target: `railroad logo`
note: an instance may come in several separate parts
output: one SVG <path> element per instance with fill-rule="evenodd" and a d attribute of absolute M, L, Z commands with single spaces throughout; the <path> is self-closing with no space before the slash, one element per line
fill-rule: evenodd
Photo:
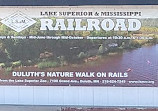
<path fill-rule="evenodd" d="M 24 14 L 19 11 L 3 19 L 1 22 L 2 23 L 14 30 L 14 31 L 19 32 L 20 32 L 25 29 L 29 27 L 35 23 L 36 23 L 36 21 Z"/>

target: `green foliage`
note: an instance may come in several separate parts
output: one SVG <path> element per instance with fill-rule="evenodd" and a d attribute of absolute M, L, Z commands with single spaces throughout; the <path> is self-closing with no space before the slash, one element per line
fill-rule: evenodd
<path fill-rule="evenodd" d="M 45 61 L 47 62 L 41 62 L 37 65 L 39 69 L 49 68 L 58 67 L 59 65 L 59 63 L 54 61 L 55 62 L 49 61 Z"/>
<path fill-rule="evenodd" d="M 83 52 L 81 52 L 78 54 L 78 58 L 81 59 L 85 58 L 87 55 Z"/>
<path fill-rule="evenodd" d="M 19 60 L 20 61 L 12 62 L 12 67 L 17 67 L 22 65 L 22 62 Z"/>
<path fill-rule="evenodd" d="M 62 66 L 67 65 L 67 61 L 66 61 L 64 56 L 59 56 L 58 58 L 60 62 L 61 67 Z"/>
<path fill-rule="evenodd" d="M 98 52 L 99 54 L 103 54 L 105 52 L 104 47 L 102 44 L 99 48 Z"/>
<path fill-rule="evenodd" d="M 5 68 L 5 74 L 8 74 L 13 71 L 12 67 L 9 67 Z"/>
<path fill-rule="evenodd" d="M 155 44 L 158 43 L 158 38 L 154 38 L 151 40 L 153 41 L 151 42 Z"/>
<path fill-rule="evenodd" d="M 133 48 L 140 48 L 141 46 L 141 45 L 137 40 L 133 40 L 130 45 L 132 49 Z"/>
<path fill-rule="evenodd" d="M 10 59 L 10 60 L 15 61 L 19 60 L 24 61 L 31 59 L 34 59 L 38 57 L 40 52 L 39 48 L 43 48 L 42 46 L 40 47 L 41 41 L 34 40 L 30 40 L 26 39 L 25 40 L 17 39 L 7 39 L 3 41 L 3 44 L 5 44 L 6 52 L 9 54 L 7 54 Z"/>
<path fill-rule="evenodd" d="M 158 42 L 158 35 L 153 34 L 149 36 L 153 38 L 154 39 L 149 40 L 150 43 L 157 44 Z"/>
<path fill-rule="evenodd" d="M 4 63 L 0 63 L 0 67 L 3 68 L 5 67 L 5 64 Z"/>
<path fill-rule="evenodd" d="M 125 47 L 125 42 L 122 42 L 122 43 L 121 47 Z"/>
<path fill-rule="evenodd" d="M 120 47 L 117 48 L 121 50 L 127 47 L 124 41 L 123 41 L 120 46 Z"/>
<path fill-rule="evenodd" d="M 8 60 L 7 55 L 6 53 L 2 52 L 0 52 L 0 62 L 6 62 Z"/>
<path fill-rule="evenodd" d="M 24 61 L 22 64 L 22 65 L 29 66 L 34 64 L 35 63 L 31 60 L 26 60 L 28 61 Z"/>

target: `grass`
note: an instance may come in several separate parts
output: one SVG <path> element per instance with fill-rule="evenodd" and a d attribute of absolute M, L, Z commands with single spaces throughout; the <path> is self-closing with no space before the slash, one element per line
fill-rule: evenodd
<path fill-rule="evenodd" d="M 58 67 L 60 64 L 59 63 L 54 61 L 55 62 L 49 61 L 43 61 L 45 62 L 41 62 L 37 64 L 38 68 L 41 69 L 49 68 Z"/>

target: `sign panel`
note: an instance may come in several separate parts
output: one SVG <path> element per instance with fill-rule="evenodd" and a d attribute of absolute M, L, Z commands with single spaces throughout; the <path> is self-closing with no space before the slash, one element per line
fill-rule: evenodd
<path fill-rule="evenodd" d="M 19 6 L 21 7 L 0 7 L 0 85 L 14 85 L 37 86 L 104 86 L 127 87 L 158 87 L 158 14 L 157 16 L 158 6 L 83 6 L 59 7 L 25 7 Z"/>

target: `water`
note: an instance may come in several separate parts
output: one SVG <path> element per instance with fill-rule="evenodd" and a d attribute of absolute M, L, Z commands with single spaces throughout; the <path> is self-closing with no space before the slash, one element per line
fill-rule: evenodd
<path fill-rule="evenodd" d="M 143 46 L 142 48 L 138 48 L 133 50 L 121 52 L 114 55 L 110 55 L 89 63 L 83 64 L 77 67 L 68 67 L 67 70 L 75 71 L 79 71 L 98 72 L 120 72 L 125 73 L 123 72 L 128 72 L 128 78 L 108 78 L 111 79 L 124 79 L 128 81 L 135 81 L 133 80 L 140 81 L 153 81 L 156 83 L 152 84 L 132 84 L 126 83 L 125 86 L 158 86 L 157 82 L 158 80 L 158 45 L 153 45 L 155 46 Z"/>

